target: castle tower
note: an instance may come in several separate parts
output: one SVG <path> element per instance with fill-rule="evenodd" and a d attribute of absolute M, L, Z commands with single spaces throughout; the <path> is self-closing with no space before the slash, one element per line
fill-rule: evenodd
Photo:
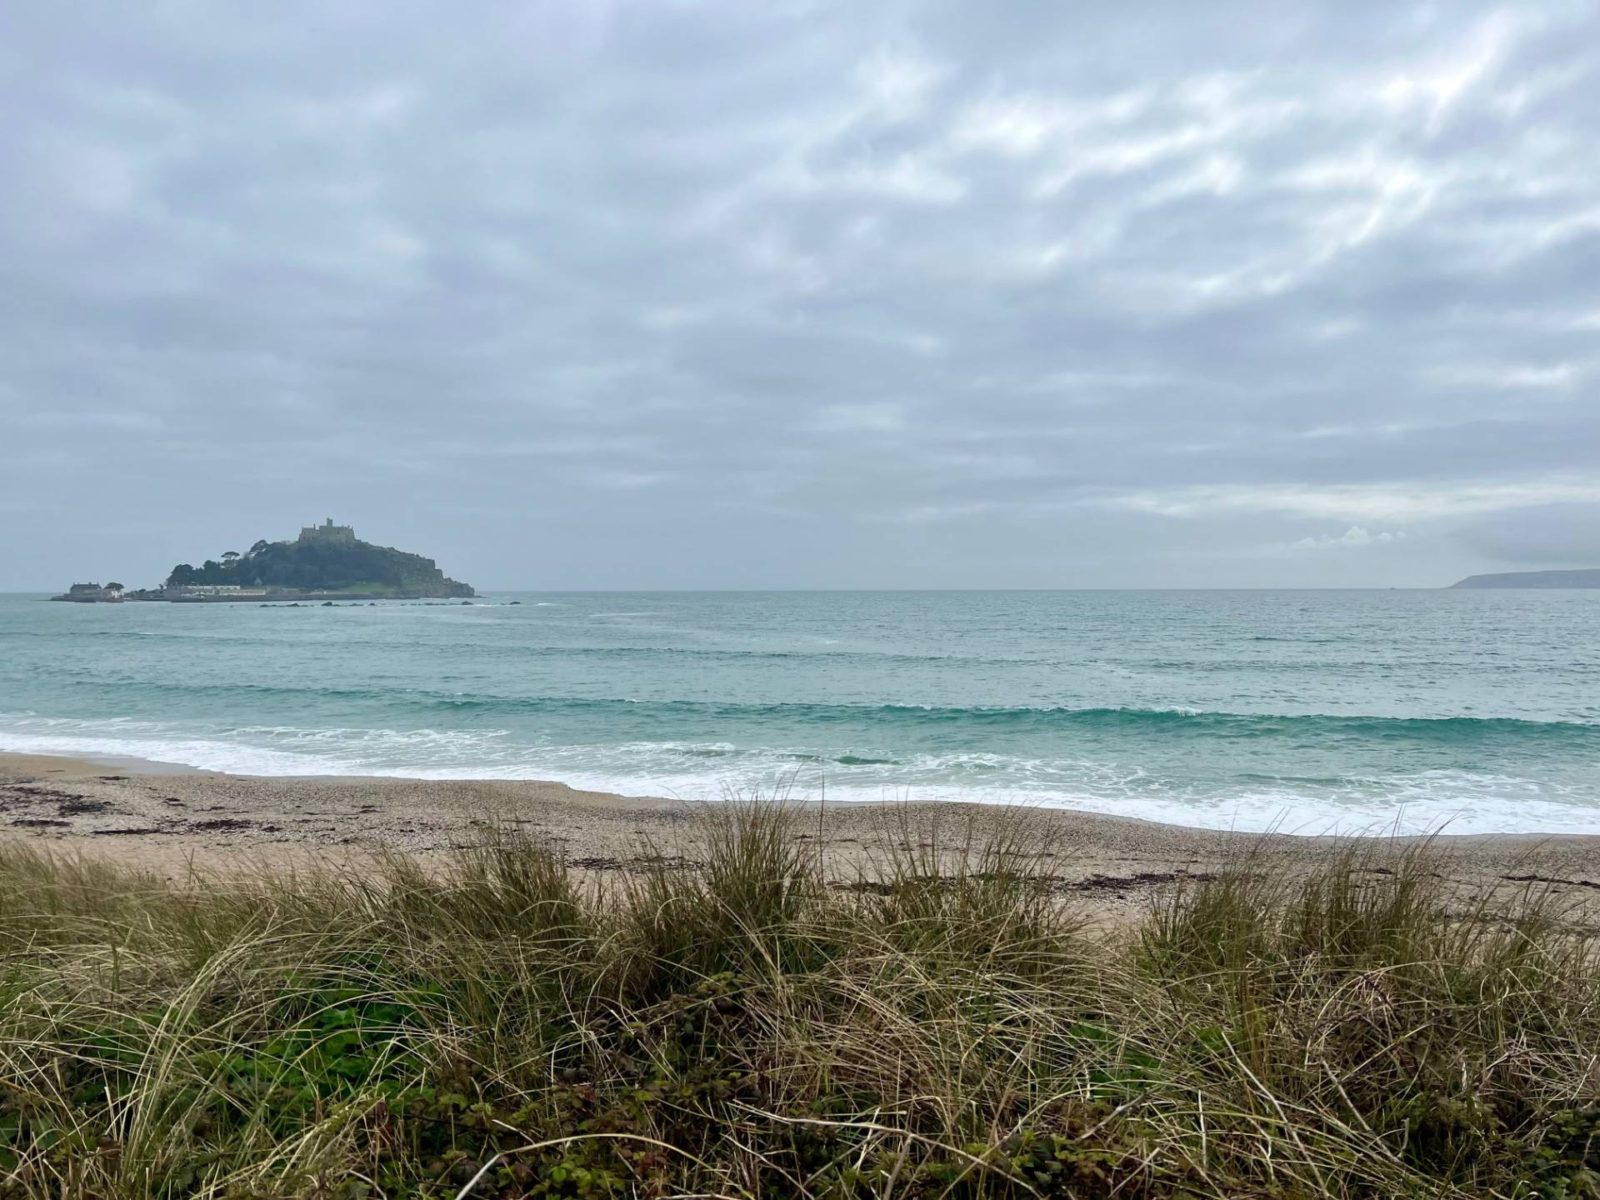
<path fill-rule="evenodd" d="M 336 525 L 329 516 L 323 524 L 303 527 L 299 536 L 300 542 L 321 541 L 352 542 L 356 540 L 353 527 L 346 525 Z"/>

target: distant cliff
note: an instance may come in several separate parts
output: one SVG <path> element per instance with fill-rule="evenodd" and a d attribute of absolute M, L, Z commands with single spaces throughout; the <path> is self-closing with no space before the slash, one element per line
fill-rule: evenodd
<path fill-rule="evenodd" d="M 325 525 L 305 527 L 296 541 L 256 542 L 246 553 L 229 552 L 198 567 L 184 562 L 173 568 L 164 585 L 167 590 L 232 588 L 263 589 L 275 592 L 358 594 L 364 597 L 429 598 L 469 598 L 476 594 L 471 586 L 446 577 L 431 558 L 358 540 L 349 526 L 335 526 L 330 519 Z"/>
<path fill-rule="evenodd" d="M 1451 586 L 1458 589 L 1529 588 L 1557 589 L 1600 588 L 1600 569 L 1580 569 L 1474 575 L 1464 579 Z"/>

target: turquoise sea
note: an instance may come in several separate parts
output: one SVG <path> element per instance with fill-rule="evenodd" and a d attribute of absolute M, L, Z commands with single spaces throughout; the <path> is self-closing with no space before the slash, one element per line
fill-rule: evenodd
<path fill-rule="evenodd" d="M 1210 826 L 1296 830 L 1600 831 L 1600 592 L 1348 591 L 1091 592 L 503 594 L 476 601 L 321 607 L 138 604 L 79 606 L 0 596 L 0 750 L 126 756 L 246 773 L 546 778 L 612 791 L 711 799 L 760 791 L 841 800 L 896 798 L 1038 803 Z"/>

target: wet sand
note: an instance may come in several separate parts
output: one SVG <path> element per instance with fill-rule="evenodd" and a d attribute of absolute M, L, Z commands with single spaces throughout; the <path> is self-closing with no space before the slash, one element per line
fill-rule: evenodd
<path fill-rule="evenodd" d="M 493 823 L 517 827 L 551 843 L 577 871 L 604 875 L 662 862 L 692 866 L 702 851 L 705 806 L 674 799 L 626 797 L 537 781 L 506 781 L 243 777 L 139 762 L 0 755 L 0 840 L 23 839 L 53 852 L 110 859 L 180 879 L 194 869 L 204 871 L 369 861 L 374 851 L 395 850 L 430 858 L 470 843 Z M 1094 912 L 1133 913 L 1186 878 L 1206 877 L 1249 852 L 1302 867 L 1326 860 L 1334 839 L 1203 830 L 1067 810 L 958 804 L 834 804 L 796 804 L 796 838 L 817 849 L 830 875 L 844 883 L 871 877 L 889 853 L 983 847 L 993 838 L 1022 836 L 1021 850 L 1039 855 L 1056 888 Z M 1476 835 L 1433 839 L 1442 865 L 1465 903 L 1546 886 L 1600 915 L 1600 836 Z M 1365 839 L 1376 861 L 1414 845 L 1413 839 Z"/>

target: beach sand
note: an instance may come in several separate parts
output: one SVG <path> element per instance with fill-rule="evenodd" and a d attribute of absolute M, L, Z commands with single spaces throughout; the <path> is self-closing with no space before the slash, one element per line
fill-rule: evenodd
<path fill-rule="evenodd" d="M 193 771 L 138 762 L 0 755 L 0 839 L 22 839 L 55 853 L 110 859 L 180 880 L 189 873 L 359 864 L 386 849 L 434 859 L 473 841 L 494 824 L 513 826 L 550 842 L 576 871 L 601 876 L 661 864 L 692 866 L 702 854 L 706 804 L 580 791 L 554 782 L 342 778 L 262 778 Z M 1204 830 L 1067 810 L 960 804 L 836 804 L 796 804 L 795 837 L 818 850 L 831 877 L 846 884 L 873 876 L 887 855 L 908 850 L 982 848 L 992 837 L 1022 834 L 1022 849 L 1038 854 L 1056 889 L 1092 913 L 1133 915 L 1180 882 L 1209 876 L 1247 854 L 1302 870 L 1328 860 L 1335 839 Z M 1477 835 L 1433 838 L 1434 851 L 1464 904 L 1500 900 L 1529 887 L 1548 887 L 1600 919 L 1600 836 Z M 1385 856 L 1406 851 L 1414 839 L 1363 839 L 1378 871 Z"/>

